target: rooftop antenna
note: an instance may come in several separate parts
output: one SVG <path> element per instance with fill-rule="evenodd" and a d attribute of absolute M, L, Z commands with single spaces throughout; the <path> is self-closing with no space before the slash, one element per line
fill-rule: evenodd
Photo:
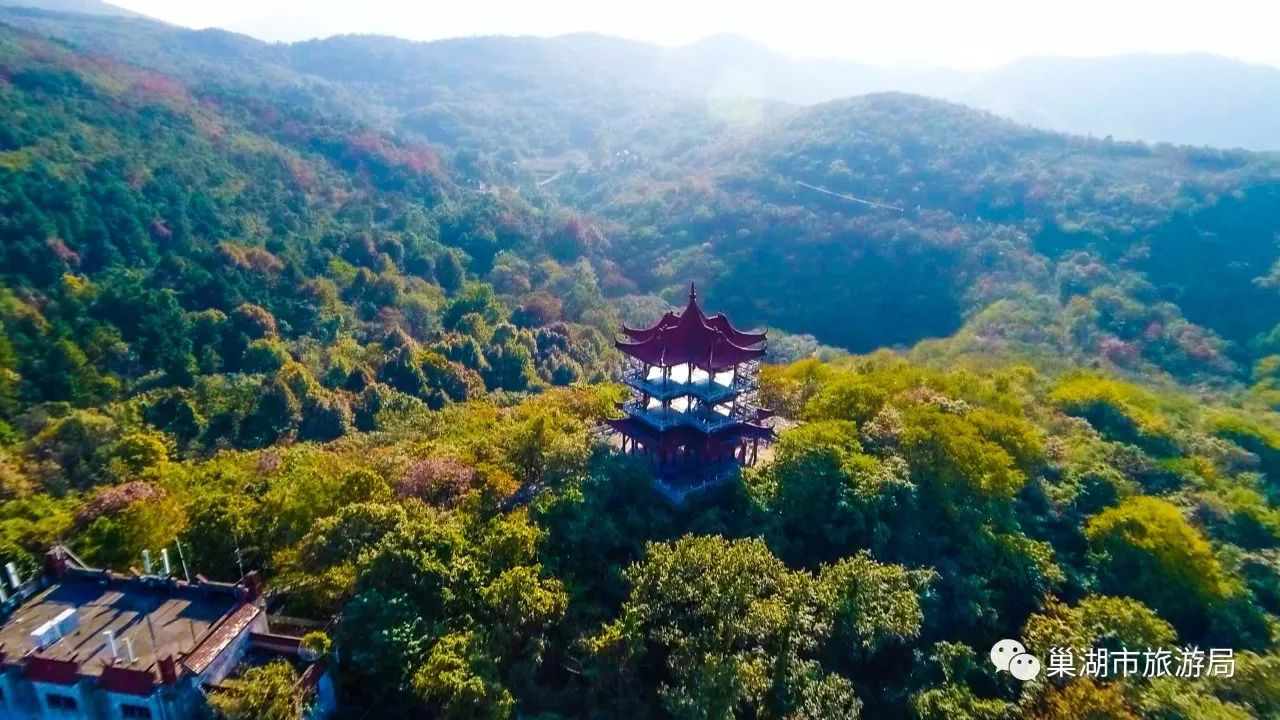
<path fill-rule="evenodd" d="M 164 574 L 167 578 L 171 573 L 171 566 L 167 548 L 163 548 L 161 551 L 162 567 L 163 565 Z"/>
<path fill-rule="evenodd" d="M 131 638 L 125 638 L 124 642 L 129 660 L 130 664 L 136 663 L 137 659 Z"/>
<path fill-rule="evenodd" d="M 175 540 L 175 544 L 183 570 L 185 581 L 190 585 L 191 580 L 184 554 L 182 550 L 180 541 Z"/>
<path fill-rule="evenodd" d="M 9 580 L 14 590 L 17 591 L 21 586 L 21 580 L 16 565 L 12 562 L 7 562 L 5 565 L 5 569 Z"/>
<path fill-rule="evenodd" d="M 245 574 L 242 559 L 242 554 L 238 544 L 238 535 L 233 528 L 232 532 L 234 545 L 235 546 L 236 560 L 240 574 L 240 582 L 244 581 Z"/>
<path fill-rule="evenodd" d="M 107 638 L 108 646 L 110 650 L 113 663 L 118 659 L 118 647 L 115 636 L 113 631 L 107 630 L 102 633 Z"/>
<path fill-rule="evenodd" d="M 150 551 L 147 548 L 142 551 L 142 556 L 144 568 L 144 575 L 151 576 L 153 569 Z"/>

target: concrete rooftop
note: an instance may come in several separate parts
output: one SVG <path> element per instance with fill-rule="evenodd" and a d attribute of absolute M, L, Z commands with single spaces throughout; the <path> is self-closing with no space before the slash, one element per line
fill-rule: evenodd
<path fill-rule="evenodd" d="M 114 631 L 118 652 L 117 666 L 140 670 L 153 668 L 158 658 L 170 655 L 178 658 L 193 649 L 216 622 L 239 604 L 231 594 L 213 593 L 198 588 L 167 585 L 151 586 L 138 579 L 115 577 L 104 583 L 105 574 L 95 577 L 69 576 L 29 599 L 0 627 L 0 646 L 11 661 L 26 654 L 36 646 L 31 632 L 69 608 L 75 609 L 79 624 L 75 630 L 37 653 L 42 658 L 79 662 L 81 674 L 96 676 L 113 660 L 104 630 Z M 131 640 L 136 662 L 129 662 L 125 639 Z"/>

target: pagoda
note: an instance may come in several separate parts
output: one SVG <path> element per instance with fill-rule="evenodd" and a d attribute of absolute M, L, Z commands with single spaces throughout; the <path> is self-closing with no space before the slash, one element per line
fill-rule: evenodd
<path fill-rule="evenodd" d="M 632 392 L 629 400 L 619 405 L 626 417 L 608 421 L 610 428 L 621 435 L 621 449 L 626 454 L 644 454 L 652 464 L 659 491 L 678 503 L 690 492 L 713 485 L 732 475 L 735 467 L 755 465 L 760 444 L 772 442 L 774 431 L 763 423 L 773 414 L 753 404 L 760 360 L 766 354 L 766 333 L 737 330 L 723 314 L 706 316 L 697 302 L 696 287 L 691 284 L 687 305 L 682 312 L 666 312 L 653 326 L 641 329 L 623 326 L 615 346 L 629 358 L 622 379 Z"/>

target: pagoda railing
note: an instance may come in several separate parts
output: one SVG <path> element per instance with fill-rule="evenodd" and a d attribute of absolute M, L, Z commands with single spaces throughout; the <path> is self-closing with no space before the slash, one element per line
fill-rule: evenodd
<path fill-rule="evenodd" d="M 704 409 L 681 412 L 663 408 L 651 408 L 638 401 L 623 404 L 622 409 L 630 416 L 640 420 L 659 430 L 663 430 L 682 425 L 688 426 L 709 433 L 740 423 L 755 419 L 759 412 L 757 407 L 741 404 L 726 414 Z"/>
<path fill-rule="evenodd" d="M 717 404 L 731 398 L 735 395 L 756 390 L 758 385 L 754 377 L 740 372 L 733 383 L 726 385 L 716 382 L 709 377 L 695 382 L 681 382 L 660 378 L 651 378 L 642 370 L 633 370 L 623 374 L 623 379 L 626 384 L 653 397 L 664 400 L 685 395 L 691 395 L 711 404 Z"/>

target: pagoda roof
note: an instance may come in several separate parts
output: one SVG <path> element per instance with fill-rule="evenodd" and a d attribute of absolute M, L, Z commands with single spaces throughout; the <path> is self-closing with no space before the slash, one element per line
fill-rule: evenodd
<path fill-rule="evenodd" d="M 689 363 L 706 368 L 726 368 L 735 364 L 762 357 L 765 353 L 766 333 L 762 331 L 742 331 L 735 328 L 722 313 L 707 317 L 697 303 L 696 287 L 691 284 L 688 303 L 682 312 L 667 312 L 650 328 L 633 328 L 623 325 L 622 332 L 628 339 L 615 341 L 615 346 L 621 351 L 650 365 L 671 366 Z"/>

